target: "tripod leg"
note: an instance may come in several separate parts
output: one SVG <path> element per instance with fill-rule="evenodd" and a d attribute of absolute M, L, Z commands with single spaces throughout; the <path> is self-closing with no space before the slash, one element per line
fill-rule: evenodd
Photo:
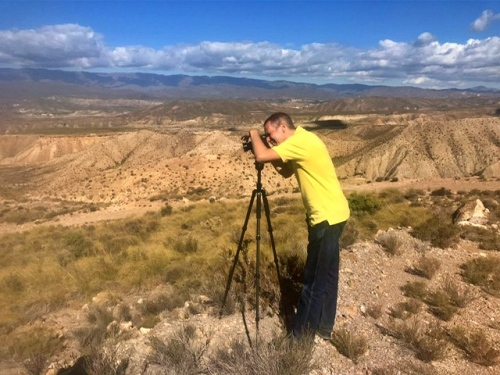
<path fill-rule="evenodd" d="M 239 241 L 237 251 L 235 255 L 231 269 L 228 278 L 221 308 L 219 315 L 219 318 L 222 318 L 223 310 L 225 306 L 228 294 L 231 284 L 236 266 L 238 261 L 238 257 L 240 252 L 242 248 L 245 232 L 246 232 L 249 219 L 252 209 L 253 203 L 255 199 L 257 192 L 258 191 L 254 190 L 249 204 L 246 216 Z"/>
<path fill-rule="evenodd" d="M 256 306 L 255 307 L 256 313 L 255 317 L 256 327 L 256 345 L 258 345 L 259 324 L 260 318 L 260 257 L 261 249 L 260 251 L 261 235 L 261 222 L 262 200 L 262 194 L 261 189 L 258 189 L 257 192 L 256 221 L 256 246 L 255 285 Z"/>
<path fill-rule="evenodd" d="M 279 264 L 276 250 L 274 237 L 273 234 L 273 230 L 270 217 L 270 212 L 269 205 L 265 191 L 266 190 L 262 190 L 262 195 L 267 223 L 268 229 L 271 245 L 273 251 L 274 261 L 276 268 L 278 280 L 280 286 L 282 285 L 281 280 L 281 276 L 279 268 Z"/>

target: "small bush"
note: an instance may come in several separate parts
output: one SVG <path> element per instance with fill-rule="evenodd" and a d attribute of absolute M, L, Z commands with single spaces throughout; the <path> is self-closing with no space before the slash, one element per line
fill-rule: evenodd
<path fill-rule="evenodd" d="M 333 331 L 332 338 L 332 342 L 333 344 L 341 354 L 352 360 L 356 364 L 358 360 L 368 349 L 368 345 L 367 338 L 364 336 L 356 333 L 352 331 L 345 327 L 342 327 Z"/>
<path fill-rule="evenodd" d="M 64 345 L 61 338 L 57 338 L 57 335 L 53 332 L 40 327 L 34 327 L 29 330 L 17 334 L 13 341 L 7 345 L 10 357 L 15 361 L 23 366 L 30 375 L 40 375 L 45 374 L 51 356 L 61 351 Z"/>
<path fill-rule="evenodd" d="M 425 278 L 430 279 L 436 274 L 439 269 L 441 265 L 439 259 L 422 256 L 415 265 L 407 270 L 407 271 L 411 273 Z"/>
<path fill-rule="evenodd" d="M 440 319 L 445 321 L 449 321 L 455 315 L 458 310 L 457 307 L 450 303 L 450 299 L 448 295 L 444 292 L 439 290 L 428 293 L 425 301 L 430 307 L 431 313 Z"/>
<path fill-rule="evenodd" d="M 400 321 L 392 321 L 389 328 L 382 332 L 388 334 L 401 340 L 409 346 L 414 352 L 417 358 L 426 362 L 442 359 L 446 356 L 448 348 L 448 343 L 446 339 L 446 331 L 438 324 L 433 324 L 425 326 L 415 318 L 410 320 Z"/>
<path fill-rule="evenodd" d="M 417 341 L 414 345 L 415 352 L 417 358 L 425 362 L 429 362 L 442 359 L 446 357 L 448 348 L 448 343 L 446 333 L 440 324 L 435 324 L 428 327 L 422 336 Z"/>
<path fill-rule="evenodd" d="M 419 300 L 424 300 L 429 292 L 428 291 L 426 283 L 418 281 L 414 282 L 408 282 L 403 286 L 401 288 L 405 296 Z"/>
<path fill-rule="evenodd" d="M 447 295 L 452 305 L 457 306 L 455 307 L 463 308 L 467 306 L 473 297 L 470 290 L 464 286 L 461 286 L 450 278 L 446 278 L 442 287 L 443 290 Z"/>
<path fill-rule="evenodd" d="M 487 250 L 500 251 L 500 238 L 495 230 L 489 229 L 470 226 L 462 226 L 460 237 L 478 243 L 480 249 Z"/>
<path fill-rule="evenodd" d="M 383 308 L 382 304 L 373 304 L 368 306 L 367 306 L 365 314 L 373 318 L 374 319 L 379 319 L 383 314 Z"/>
<path fill-rule="evenodd" d="M 450 339 L 455 346 L 463 351 L 468 360 L 484 366 L 491 366 L 496 365 L 499 361 L 500 353 L 488 339 L 484 331 L 482 330 L 476 330 L 468 333 L 464 327 L 458 326 L 453 328 L 449 331 Z"/>
<path fill-rule="evenodd" d="M 93 243 L 84 233 L 79 230 L 75 230 L 71 231 L 68 231 L 63 238 L 64 243 L 73 256 L 78 259 L 85 256 L 89 256 L 93 254 Z"/>
<path fill-rule="evenodd" d="M 449 197 L 453 195 L 453 194 L 450 190 L 443 187 L 440 188 L 435 190 L 433 190 L 430 194 L 431 196 L 444 197 L 444 196 Z"/>
<path fill-rule="evenodd" d="M 164 374 L 172 374 L 187 375 L 199 373 L 203 373 L 203 366 L 201 362 L 202 355 L 206 349 L 206 344 L 201 344 L 201 342 L 196 342 L 195 337 L 196 328 L 192 325 L 187 325 L 177 330 L 171 337 L 164 341 L 154 336 L 150 340 L 153 351 L 148 358 L 149 362 L 163 367 L 165 370 Z"/>
<path fill-rule="evenodd" d="M 277 374 L 286 375 L 304 375 L 309 374 L 316 369 L 316 363 L 312 360 L 313 354 L 313 340 L 308 339 L 294 340 L 287 336 L 274 337 L 270 342 L 262 342 L 255 350 L 236 340 L 231 341 L 227 348 L 218 349 L 210 359 L 209 367 L 210 373 L 224 375 L 231 375 L 235 374 L 246 375 L 273 375 Z"/>
<path fill-rule="evenodd" d="M 398 303 L 390 309 L 390 315 L 394 318 L 405 320 L 412 316 L 416 314 L 421 310 L 422 304 L 421 302 L 411 298 L 407 301 Z"/>
<path fill-rule="evenodd" d="M 173 303 L 175 298 L 172 298 L 170 294 L 164 293 L 158 293 L 152 297 L 144 300 L 140 307 L 141 313 L 145 315 L 156 315 L 164 311 L 170 310 L 177 306 Z"/>
<path fill-rule="evenodd" d="M 372 194 L 364 194 L 352 193 L 347 197 L 349 204 L 350 209 L 352 214 L 356 216 L 361 216 L 369 214 L 373 214 L 381 208 L 381 202 L 377 197 Z"/>
<path fill-rule="evenodd" d="M 191 236 L 189 236 L 185 239 L 181 239 L 174 241 L 173 246 L 174 250 L 175 250 L 181 253 L 194 253 L 198 251 L 198 240 Z"/>
<path fill-rule="evenodd" d="M 395 204 L 400 203 L 405 201 L 405 197 L 403 192 L 401 190 L 393 188 L 388 188 L 390 189 L 385 189 L 380 192 L 379 191 L 378 197 L 383 200 L 384 200 L 385 203 L 391 204 Z"/>
<path fill-rule="evenodd" d="M 160 213 L 162 217 L 166 216 L 171 215 L 173 211 L 173 207 L 169 204 L 167 203 L 161 208 Z"/>
<path fill-rule="evenodd" d="M 426 195 L 425 191 L 421 189 L 409 188 L 404 194 L 404 198 L 410 201 L 414 201 L 418 199 L 420 197 L 422 197 Z"/>
<path fill-rule="evenodd" d="M 25 283 L 20 275 L 16 274 L 10 274 L 6 276 L 0 281 L 0 291 L 4 291 L 4 292 L 17 294 L 22 292 L 26 289 Z"/>
<path fill-rule="evenodd" d="M 500 296 L 500 259 L 495 257 L 490 256 L 488 257 L 484 257 L 472 259 L 461 266 L 462 270 L 462 275 L 468 282 L 481 287 L 487 292 L 493 295 Z"/>
<path fill-rule="evenodd" d="M 397 232 L 393 231 L 389 231 L 381 235 L 377 236 L 376 241 L 381 245 L 383 249 L 387 254 L 392 256 L 399 255 L 403 253 L 403 242 L 401 238 Z"/>
<path fill-rule="evenodd" d="M 411 235 L 423 241 L 429 241 L 434 247 L 447 248 L 453 246 L 459 241 L 459 228 L 452 223 L 450 219 L 441 215 L 437 215 L 430 218 L 424 222 L 415 226 L 411 232 Z"/>

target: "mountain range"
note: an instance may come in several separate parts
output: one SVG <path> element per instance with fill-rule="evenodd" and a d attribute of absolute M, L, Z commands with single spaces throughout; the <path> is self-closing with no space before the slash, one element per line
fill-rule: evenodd
<path fill-rule="evenodd" d="M 323 84 L 301 83 L 282 80 L 272 81 L 224 76 L 207 76 L 167 75 L 147 73 L 101 73 L 81 71 L 69 71 L 27 68 L 23 69 L 0 68 L 0 98 L 7 96 L 16 97 L 24 95 L 61 95 L 65 94 L 106 97 L 181 99 L 289 99 L 325 101 L 351 97 L 367 97 L 371 96 L 409 98 L 459 98 L 475 96 L 500 96 L 500 90 L 481 86 L 467 89 L 425 89 L 408 86 L 391 87 L 393 86 L 354 84 Z"/>

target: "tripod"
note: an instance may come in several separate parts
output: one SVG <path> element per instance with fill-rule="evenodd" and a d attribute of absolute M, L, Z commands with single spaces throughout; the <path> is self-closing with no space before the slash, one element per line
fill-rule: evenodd
<path fill-rule="evenodd" d="M 274 258 L 274 262 L 276 267 L 279 284 L 281 287 L 281 278 L 272 227 L 270 217 L 269 205 L 265 191 L 262 187 L 261 179 L 261 175 L 264 165 L 256 162 L 255 167 L 257 171 L 257 180 L 256 189 L 253 190 L 239 241 L 237 250 L 228 278 L 224 296 L 220 313 L 221 318 L 234 273 L 238 260 L 239 254 L 243 246 L 244 237 L 254 201 L 257 197 L 256 208 L 256 258 L 255 289 L 256 311 L 255 319 L 256 325 L 256 340 L 258 343 L 258 338 L 260 315 L 259 307 L 260 299 L 260 247 L 261 235 L 260 228 L 261 220 L 262 202 L 263 204 L 266 217 L 268 230 Z M 251 347 L 251 342 L 248 330 L 245 322 L 246 333 Z"/>

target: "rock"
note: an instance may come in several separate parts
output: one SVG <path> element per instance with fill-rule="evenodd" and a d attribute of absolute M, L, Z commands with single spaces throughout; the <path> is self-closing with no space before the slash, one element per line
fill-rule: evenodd
<path fill-rule="evenodd" d="M 466 203 L 461 206 L 454 212 L 453 217 L 453 222 L 457 225 L 467 225 L 484 226 L 488 221 L 488 217 L 489 209 L 485 208 L 481 200 L 477 199 L 473 202 Z"/>

